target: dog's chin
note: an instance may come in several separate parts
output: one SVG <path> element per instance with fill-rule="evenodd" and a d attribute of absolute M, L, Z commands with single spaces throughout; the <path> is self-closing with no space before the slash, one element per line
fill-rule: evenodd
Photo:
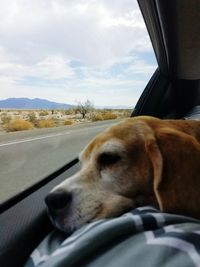
<path fill-rule="evenodd" d="M 67 234 L 67 235 L 71 235 L 74 232 L 79 229 L 83 226 L 98 220 L 100 219 L 96 214 L 92 216 L 87 214 L 84 216 L 78 218 L 80 219 L 74 219 L 73 216 L 66 216 L 59 214 L 60 215 L 55 215 L 53 216 L 49 214 L 49 216 L 53 225 L 59 230 Z"/>
<path fill-rule="evenodd" d="M 55 227 L 61 231 L 68 235 L 70 235 L 77 230 L 84 226 L 102 219 L 109 219 L 118 217 L 131 210 L 131 208 L 127 208 L 126 210 L 120 211 L 114 211 L 112 215 L 110 214 L 99 214 L 96 216 L 91 217 L 85 216 L 84 218 L 80 218 L 80 220 L 74 221 L 73 222 L 69 219 L 71 218 L 65 218 L 61 219 L 59 218 L 51 219 L 52 222 Z"/>
<path fill-rule="evenodd" d="M 51 221 L 54 227 L 68 235 L 71 235 L 77 228 L 78 230 L 78 226 L 75 224 L 69 223 L 70 222 L 66 223 L 65 220 L 66 219 L 62 219 L 58 216 L 55 216 L 49 215 Z M 81 226 L 81 225 L 79 226 L 80 228 Z"/>
<path fill-rule="evenodd" d="M 54 220 L 54 223 L 53 223 L 56 228 L 61 231 L 68 235 L 70 235 L 78 229 L 82 227 L 81 226 L 85 225 L 84 224 L 80 225 L 82 224 L 78 225 L 74 224 L 65 224 L 60 222 L 56 220 Z"/>

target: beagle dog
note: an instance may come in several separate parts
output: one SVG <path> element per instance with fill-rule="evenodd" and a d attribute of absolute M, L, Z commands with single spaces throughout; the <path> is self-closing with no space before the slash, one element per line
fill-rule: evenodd
<path fill-rule="evenodd" d="M 84 224 L 103 218 L 116 217 L 135 207 L 146 205 L 152 205 L 159 208 L 163 212 L 167 212 L 181 214 L 195 217 L 200 219 L 200 122 L 196 121 L 178 120 L 161 120 L 156 118 L 145 116 L 128 118 L 120 123 L 115 125 L 96 136 L 82 152 L 79 157 L 81 165 L 80 171 L 57 186 L 49 193 L 45 199 L 50 217 L 55 226 L 61 230 L 70 233 Z"/>

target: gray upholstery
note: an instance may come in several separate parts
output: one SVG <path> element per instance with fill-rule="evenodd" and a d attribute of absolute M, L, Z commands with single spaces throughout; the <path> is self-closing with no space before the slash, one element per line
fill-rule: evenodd
<path fill-rule="evenodd" d="M 74 232 L 71 236 L 67 237 L 59 232 L 54 232 L 47 236 L 32 254 L 25 267 L 113 267 L 130 267 L 134 266 L 141 267 L 147 266 L 160 267 L 185 267 L 200 266 L 200 221 L 187 217 L 176 215 L 161 213 L 153 208 L 149 207 L 144 207 L 136 209 L 117 218 L 100 220 L 89 224 Z"/>

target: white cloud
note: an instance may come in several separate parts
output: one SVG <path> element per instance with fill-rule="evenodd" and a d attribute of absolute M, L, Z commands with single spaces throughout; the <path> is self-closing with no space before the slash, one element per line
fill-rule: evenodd
<path fill-rule="evenodd" d="M 9 78 L 13 80 L 13 81 L 22 79 L 21 80 L 25 77 L 29 76 L 41 78 L 51 80 L 61 79 L 68 78 L 72 78 L 74 74 L 73 70 L 69 67 L 70 62 L 67 62 L 63 57 L 59 56 L 49 56 L 43 60 L 31 65 L 26 65 L 18 62 L 7 60 L 6 59 L 4 54 L 1 58 L 1 52 L 0 55 L 0 62 L 1 60 L 0 69 L 0 77 L 3 78 Z"/>
<path fill-rule="evenodd" d="M 65 61 L 63 57 L 57 56 L 50 56 L 48 57 L 42 61 L 37 63 L 36 65 L 28 68 L 27 71 L 27 75 L 37 77 L 39 77 L 51 80 L 57 79 L 72 78 L 74 73 L 73 74 L 73 70 L 69 67 L 69 64 L 70 62 Z"/>
<path fill-rule="evenodd" d="M 130 1 L 126 1 L 130 10 L 125 13 L 121 12 L 116 8 L 122 6 L 123 0 L 107 1 L 56 1 L 46 0 L 42 1 L 8 0 L 7 1 L 1 0 L 0 3 L 1 10 L 0 17 L 0 32 L 1 44 L 7 48 L 9 53 L 16 56 L 22 62 L 27 64 L 42 60 L 51 54 L 57 54 L 58 50 L 66 59 L 79 59 L 86 65 L 95 66 L 104 64 L 133 50 L 147 50 L 151 49 L 146 30 L 137 6 Z M 106 3 L 112 1 L 112 5 Z"/>
<path fill-rule="evenodd" d="M 129 66 L 128 71 L 135 75 L 139 74 L 151 76 L 157 67 L 157 65 L 155 64 L 148 64 L 143 60 L 137 60 Z"/>
<path fill-rule="evenodd" d="M 49 0 L 0 0 L 0 38 L 1 42 L 0 53 L 0 72 L 1 98 L 18 96 L 41 97 L 60 100 L 67 95 L 71 101 L 82 96 L 93 97 L 93 102 L 107 101 L 94 90 L 104 87 L 111 91 L 115 88 L 130 88 L 131 84 L 135 88 L 144 86 L 144 81 L 137 85 L 138 79 L 129 77 L 131 73 L 136 74 L 145 74 L 147 80 L 154 70 L 154 65 L 139 59 L 134 62 L 133 58 L 137 58 L 138 52 L 148 52 L 152 50 L 147 32 L 136 1 L 130 0 Z M 111 68 L 116 65 L 128 63 L 129 67 L 120 76 L 113 75 Z M 38 82 L 34 85 L 30 82 L 24 83 L 27 78 L 31 77 Z M 81 66 L 71 66 L 73 61 L 80 62 Z M 114 96 L 112 100 L 119 103 L 120 99 Z M 130 97 L 123 97 L 130 101 Z"/>

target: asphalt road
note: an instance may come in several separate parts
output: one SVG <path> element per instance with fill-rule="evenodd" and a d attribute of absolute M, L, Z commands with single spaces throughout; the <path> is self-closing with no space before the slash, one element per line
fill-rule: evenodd
<path fill-rule="evenodd" d="M 0 203 L 19 192 L 22 191 L 39 180 L 43 178 L 76 157 L 79 153 L 92 138 L 100 132 L 117 122 L 115 119 L 114 121 L 110 121 L 91 123 L 47 129 L 39 129 L 37 130 L 0 134 Z"/>

